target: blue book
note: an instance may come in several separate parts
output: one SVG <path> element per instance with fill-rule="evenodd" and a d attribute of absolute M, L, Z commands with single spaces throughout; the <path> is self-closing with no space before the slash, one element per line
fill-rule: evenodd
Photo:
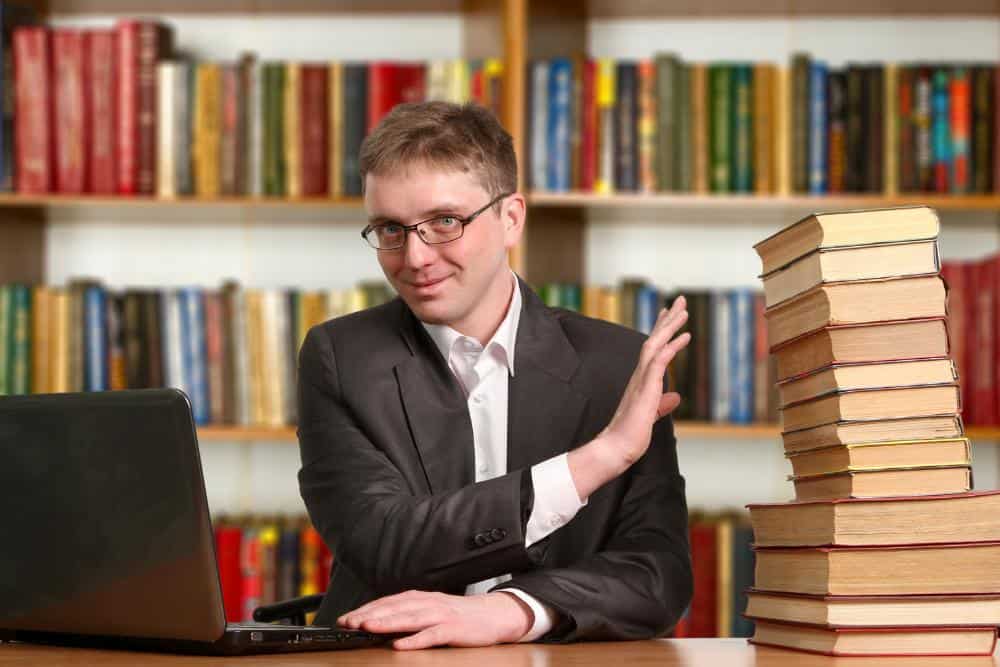
<path fill-rule="evenodd" d="M 731 67 L 730 80 L 731 89 L 730 96 L 732 127 L 730 137 L 733 144 L 730 154 L 730 188 L 732 192 L 751 193 L 754 189 L 753 166 L 753 74 L 752 65 L 736 64 Z"/>
<path fill-rule="evenodd" d="M 108 334 L 106 314 L 107 308 L 104 288 L 95 286 L 86 288 L 84 295 L 84 391 L 104 391 L 109 389 L 108 354 Z"/>
<path fill-rule="evenodd" d="M 207 376 L 207 362 L 204 309 L 201 289 L 186 288 L 179 291 L 181 318 L 182 359 L 185 384 L 189 388 L 193 415 L 196 423 L 200 425 L 210 423 L 210 409 Z"/>
<path fill-rule="evenodd" d="M 549 108 L 547 122 L 547 190 L 565 192 L 571 189 L 571 130 L 571 104 L 573 80 L 571 60 L 564 58 L 557 58 L 550 61 L 549 70 Z"/>
<path fill-rule="evenodd" d="M 635 312 L 634 315 L 635 326 L 637 330 L 647 335 L 651 332 L 657 318 L 661 305 L 661 295 L 659 290 L 655 287 L 648 285 L 642 285 L 636 292 Z"/>
<path fill-rule="evenodd" d="M 828 147 L 829 143 L 827 115 L 827 97 L 829 74 L 827 64 L 813 60 L 810 67 L 809 104 L 809 125 L 810 129 L 809 152 L 809 193 L 814 194 L 823 194 L 828 192 Z"/>
<path fill-rule="evenodd" d="M 950 123 L 950 72 L 946 66 L 934 68 L 932 78 L 932 114 L 931 123 L 932 145 L 932 161 L 935 185 L 939 187 L 943 185 L 945 191 L 950 190 L 950 183 L 940 183 L 938 179 L 946 180 L 951 171 L 952 159 L 952 143 Z"/>
<path fill-rule="evenodd" d="M 730 327 L 729 365 L 730 381 L 729 420 L 734 423 L 749 423 L 753 421 L 754 403 L 753 391 L 754 367 L 754 293 L 748 289 L 738 289 L 729 293 L 730 309 L 729 323 Z"/>

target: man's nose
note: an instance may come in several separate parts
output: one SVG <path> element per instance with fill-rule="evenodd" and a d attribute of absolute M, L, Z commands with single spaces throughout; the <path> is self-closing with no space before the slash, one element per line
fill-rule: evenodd
<path fill-rule="evenodd" d="M 434 258 L 436 251 L 432 246 L 428 245 L 420 235 L 419 230 L 415 229 L 407 233 L 403 250 L 407 264 L 413 266 L 421 266 L 427 264 Z"/>

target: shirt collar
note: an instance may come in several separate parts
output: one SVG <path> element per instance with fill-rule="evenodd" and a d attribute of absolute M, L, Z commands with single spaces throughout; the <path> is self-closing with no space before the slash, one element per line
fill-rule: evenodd
<path fill-rule="evenodd" d="M 512 377 L 514 373 L 514 354 L 517 332 L 522 306 L 522 297 L 516 275 L 511 270 L 511 275 L 513 283 L 513 293 L 505 317 L 489 342 L 482 348 L 487 351 L 491 346 L 495 346 L 505 354 L 508 371 Z M 454 346 L 459 340 L 472 339 L 446 325 L 429 324 L 421 321 L 421 324 L 426 330 L 446 361 L 450 361 L 450 355 Z"/>

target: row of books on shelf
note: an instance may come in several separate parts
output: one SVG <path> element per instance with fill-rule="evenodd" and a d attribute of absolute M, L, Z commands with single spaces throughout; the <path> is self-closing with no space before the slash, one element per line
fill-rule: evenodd
<path fill-rule="evenodd" d="M 376 281 L 331 290 L 245 289 L 230 281 L 218 289 L 195 288 L 111 290 L 95 281 L 75 280 L 66 287 L 0 285 L 0 395 L 171 386 L 181 388 L 190 396 L 196 423 L 281 426 L 295 424 L 295 376 L 298 350 L 309 327 L 331 318 L 382 303 L 394 296 L 387 284 Z M 728 422 L 776 421 L 778 397 L 773 385 L 774 368 L 767 365 L 762 296 L 749 290 L 687 291 L 693 343 L 672 363 L 672 386 L 686 398 L 675 417 Z M 648 332 L 660 307 L 674 298 L 642 280 L 629 279 L 614 287 L 549 283 L 539 289 L 546 303 Z"/>
<path fill-rule="evenodd" d="M 251 621 L 254 607 L 326 591 L 335 558 L 307 517 L 242 516 L 238 517 L 221 517 L 214 522 L 218 564 L 227 622 Z M 695 591 L 692 603 L 673 633 L 674 637 L 750 637 L 754 626 L 743 615 L 746 605 L 746 591 L 753 579 L 752 531 L 747 516 L 734 512 L 707 514 L 698 512 L 691 515 L 690 534 Z"/>
<path fill-rule="evenodd" d="M 685 62 L 674 53 L 659 53 L 650 59 L 635 61 L 559 57 L 530 64 L 528 116 L 528 175 L 531 188 L 541 191 L 747 193 L 866 193 L 927 192 L 959 194 L 1000 192 L 1000 94 L 1000 75 L 996 63 L 856 63 L 836 70 L 804 53 L 793 54 L 789 67 L 769 63 Z"/>
<path fill-rule="evenodd" d="M 397 103 L 440 99 L 462 103 L 472 101 L 499 110 L 503 64 L 499 59 L 453 60 L 428 62 L 261 62 L 250 52 L 233 62 L 195 62 L 176 49 L 173 29 L 161 22 L 122 20 L 110 28 L 51 28 L 39 25 L 15 27 L 12 35 L 13 81 L 0 79 L 0 87 L 13 91 L 13 123 L 0 130 L 0 189 L 25 193 L 155 194 L 165 198 L 184 196 L 256 196 L 319 197 L 361 196 L 357 157 L 363 138 Z M 17 14 L 5 13 L 4 21 L 15 22 Z"/>
<path fill-rule="evenodd" d="M 217 289 L 188 288 L 110 290 L 96 281 L 74 280 L 66 288 L 12 284 L 0 286 L 0 394 L 114 390 L 169 386 L 183 389 L 190 398 L 196 423 L 279 426 L 295 423 L 295 381 L 298 350 L 309 328 L 325 320 L 386 302 L 393 294 L 384 282 L 363 282 L 353 287 L 322 290 L 244 289 L 232 281 Z"/>

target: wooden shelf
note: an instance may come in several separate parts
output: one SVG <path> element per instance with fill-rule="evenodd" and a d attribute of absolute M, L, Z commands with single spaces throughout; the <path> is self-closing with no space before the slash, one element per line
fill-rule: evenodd
<path fill-rule="evenodd" d="M 835 3 L 819 0 L 674 0 L 667 2 L 656 0 L 586 0 L 588 17 L 605 19 L 666 18 L 719 18 L 741 16 L 763 17 L 888 16 L 953 16 L 974 15 L 997 16 L 998 6 L 995 0 L 959 0 L 955 2 L 943 3 L 932 0 L 881 0 L 877 3 L 866 0 L 845 0 Z"/>
<path fill-rule="evenodd" d="M 304 198 L 225 196 L 207 198 L 201 197 L 187 197 L 172 199 L 167 199 L 150 196 L 61 195 L 57 194 L 41 194 L 37 195 L 6 193 L 1 193 L 0 198 L 0 207 L 104 207 L 215 207 L 272 207 L 295 208 L 336 208 L 360 210 L 363 204 L 361 198 L 342 198 L 314 197 Z"/>
<path fill-rule="evenodd" d="M 252 15 L 264 13 L 297 14 L 338 14 L 421 13 L 454 13 L 462 10 L 462 0 L 35 0 L 29 3 L 49 14 L 123 14 L 136 13 L 145 15 L 195 13 L 248 14 Z"/>
<path fill-rule="evenodd" d="M 675 433 L 678 438 L 702 438 L 744 440 L 757 439 L 778 439 L 780 435 L 778 425 L 768 423 L 744 424 L 735 424 L 692 421 L 680 421 L 675 424 Z M 295 427 L 263 427 L 206 426 L 198 429 L 199 440 L 207 442 L 220 441 L 252 442 L 263 441 L 297 443 Z M 969 427 L 966 435 L 974 441 L 1000 442 L 1000 427 Z"/>
<path fill-rule="evenodd" d="M 532 206 L 547 207 L 625 208 L 644 207 L 660 208 L 671 207 L 722 208 L 805 208 L 819 211 L 824 210 L 862 208 L 877 208 L 912 205 L 925 205 L 942 210 L 987 211 L 1000 211 L 1000 195 L 970 195 L 902 194 L 893 196 L 860 194 L 854 195 L 800 195 L 790 196 L 739 194 L 725 194 L 711 195 L 680 193 L 620 193 L 603 195 L 586 192 L 553 193 L 545 192 L 531 192 L 527 200 Z"/>

